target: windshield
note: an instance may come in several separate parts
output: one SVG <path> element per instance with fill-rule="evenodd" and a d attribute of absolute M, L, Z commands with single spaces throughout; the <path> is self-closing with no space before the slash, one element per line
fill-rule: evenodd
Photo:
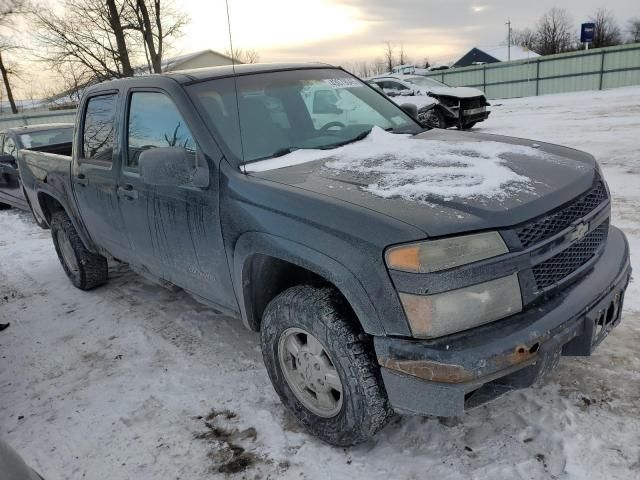
<path fill-rule="evenodd" d="M 309 69 L 237 76 L 238 99 L 236 104 L 234 78 L 209 80 L 186 88 L 201 111 L 212 131 L 216 132 L 232 154 L 243 163 L 279 156 L 300 149 L 328 149 L 361 139 L 375 126 L 394 133 L 419 133 L 423 129 L 396 105 L 359 80 L 339 69 Z M 238 122 L 238 109 L 241 117 Z"/>
<path fill-rule="evenodd" d="M 403 79 L 409 83 L 417 85 L 421 87 L 433 88 L 436 87 L 449 87 L 445 84 L 432 78 L 424 77 L 408 77 L 408 78 Z"/>
<path fill-rule="evenodd" d="M 35 131 L 24 133 L 19 135 L 20 142 L 23 148 L 29 149 L 61 144 L 72 143 L 73 126 L 68 127 L 54 128 L 45 130 Z"/>

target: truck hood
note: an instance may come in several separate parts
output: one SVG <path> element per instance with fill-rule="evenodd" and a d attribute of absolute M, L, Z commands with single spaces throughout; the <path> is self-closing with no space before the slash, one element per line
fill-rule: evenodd
<path fill-rule="evenodd" d="M 435 88 L 421 89 L 422 94 L 426 94 L 430 93 L 437 96 L 448 96 L 460 98 L 472 98 L 481 96 L 485 96 L 483 91 L 473 88 L 465 87 L 433 87 Z"/>
<path fill-rule="evenodd" d="M 443 130 L 432 130 L 415 136 L 395 135 L 376 128 L 364 140 L 333 150 L 299 150 L 283 157 L 246 164 L 245 169 L 249 175 L 328 196 L 378 212 L 419 228 L 428 236 L 434 237 L 485 229 L 506 227 L 522 223 L 547 212 L 577 197 L 592 186 L 598 173 L 597 165 L 592 155 L 564 147 L 517 138 L 484 134 Z"/>

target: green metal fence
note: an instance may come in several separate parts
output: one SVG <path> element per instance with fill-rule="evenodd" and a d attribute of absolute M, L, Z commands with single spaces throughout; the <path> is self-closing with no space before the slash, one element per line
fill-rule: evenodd
<path fill-rule="evenodd" d="M 46 110 L 40 111 L 34 110 L 30 110 L 16 114 L 7 113 L 0 115 L 0 130 L 12 127 L 30 125 L 49 123 L 74 123 L 76 111 L 75 110 L 66 110 L 52 111 Z"/>
<path fill-rule="evenodd" d="M 539 57 L 523 60 L 452 69 L 430 73 L 428 76 L 438 79 L 452 86 L 463 86 L 479 88 L 485 91 L 488 98 L 509 98 L 588 90 L 597 90 L 634 85 L 640 85 L 640 43 Z"/>

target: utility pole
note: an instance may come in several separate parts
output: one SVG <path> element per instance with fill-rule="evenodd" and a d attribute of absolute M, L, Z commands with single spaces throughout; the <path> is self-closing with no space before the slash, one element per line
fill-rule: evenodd
<path fill-rule="evenodd" d="M 508 61 L 512 60 L 511 59 L 511 44 L 512 28 L 511 26 L 512 24 L 509 18 L 507 22 L 506 23 L 506 24 L 508 28 Z"/>

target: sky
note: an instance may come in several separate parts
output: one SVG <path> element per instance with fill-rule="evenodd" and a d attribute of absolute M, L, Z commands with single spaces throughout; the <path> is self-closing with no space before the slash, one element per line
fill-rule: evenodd
<path fill-rule="evenodd" d="M 390 41 L 398 48 L 402 45 L 411 62 L 420 63 L 428 56 L 432 64 L 445 64 L 456 60 L 474 46 L 487 47 L 506 43 L 506 21 L 510 19 L 514 29 L 533 27 L 540 16 L 553 6 L 561 6 L 569 11 L 577 29 L 598 8 L 604 5 L 612 11 L 624 29 L 629 18 L 640 17 L 640 0 L 352 0 L 229 0 L 231 29 L 235 48 L 256 49 L 262 62 L 293 61 L 320 61 L 350 67 L 357 62 L 382 60 L 385 42 Z M 205 49 L 212 49 L 222 52 L 229 49 L 229 36 L 225 0 L 171 0 L 175 8 L 188 14 L 191 18 L 181 37 L 173 42 L 167 56 L 183 54 Z M 19 99 L 41 94 L 45 84 L 43 74 L 24 75 L 25 71 L 34 72 L 30 65 L 22 66 L 23 76 L 14 83 L 14 92 Z M 23 35 L 27 44 L 28 25 L 24 25 Z M 60 5 L 63 0 L 46 0 Z"/>
<path fill-rule="evenodd" d="M 534 26 L 537 19 L 548 9 L 559 6 L 569 10 L 577 29 L 598 7 L 605 6 L 613 12 L 623 28 L 628 18 L 640 16 L 640 0 L 538 0 L 534 1 L 510 0 L 341 0 L 229 0 L 233 42 L 236 48 L 252 48 L 260 52 L 260 61 L 322 61 L 339 64 L 382 57 L 385 42 L 390 41 L 397 45 L 403 44 L 405 51 L 415 63 L 426 57 L 437 63 L 446 63 L 456 59 L 474 46 L 494 46 L 506 42 L 506 20 L 511 19 L 514 29 Z M 191 23 L 185 30 L 185 34 L 174 46 L 181 53 L 207 48 L 227 50 L 229 43 L 224 0 L 176 0 L 176 6 L 180 6 L 191 15 Z"/>

